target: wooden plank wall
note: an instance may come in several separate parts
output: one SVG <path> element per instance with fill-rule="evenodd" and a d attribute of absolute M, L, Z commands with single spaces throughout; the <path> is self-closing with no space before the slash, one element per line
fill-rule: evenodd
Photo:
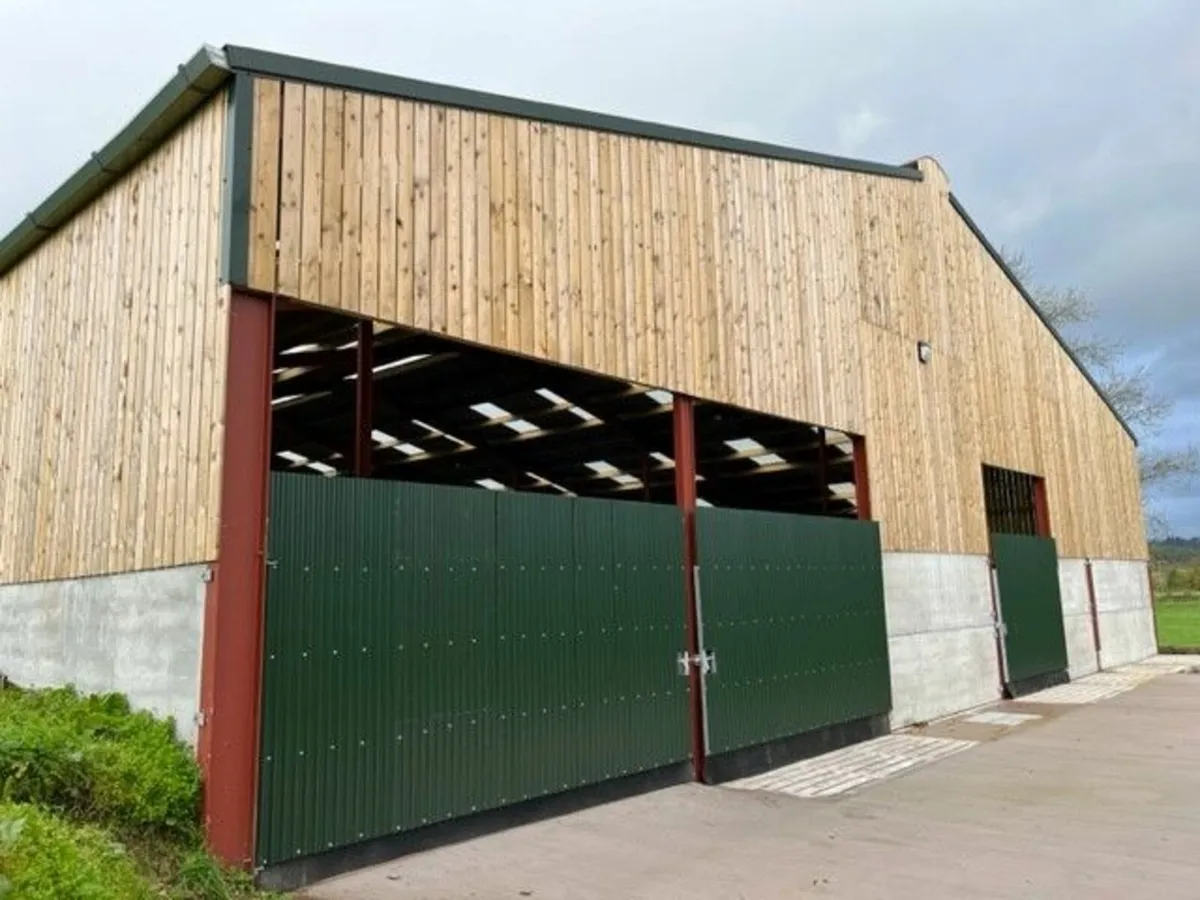
<path fill-rule="evenodd" d="M 887 549 L 986 553 L 980 464 L 987 462 L 1047 476 L 1054 527 L 1065 556 L 1145 558 L 1133 445 L 1085 380 L 952 209 L 944 176 L 932 160 L 922 160 L 925 182 L 891 179 L 264 78 L 256 84 L 250 287 L 674 390 L 866 435 L 871 459 L 873 500 Z M 931 365 L 917 364 L 916 341 L 924 339 L 936 348 Z"/>
<path fill-rule="evenodd" d="M 0 279 L 0 520 L 0 583 L 67 578 L 208 561 L 215 557 L 220 448 L 228 306 L 217 283 L 226 101 L 219 95 L 149 157 Z"/>

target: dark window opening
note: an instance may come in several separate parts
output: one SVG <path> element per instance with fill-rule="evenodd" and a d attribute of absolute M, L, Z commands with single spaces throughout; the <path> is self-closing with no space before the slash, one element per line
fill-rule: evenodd
<path fill-rule="evenodd" d="M 1039 508 L 1040 477 L 1008 469 L 983 465 L 983 475 L 985 507 L 988 529 L 992 533 L 1039 535 L 1045 531 L 1041 523 L 1042 512 Z"/>

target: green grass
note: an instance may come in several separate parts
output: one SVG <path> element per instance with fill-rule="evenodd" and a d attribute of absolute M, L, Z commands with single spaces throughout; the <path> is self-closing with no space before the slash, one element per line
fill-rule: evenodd
<path fill-rule="evenodd" d="M 1200 592 L 1159 595 L 1155 607 L 1159 646 L 1163 649 L 1200 651 Z"/>
<path fill-rule="evenodd" d="M 262 897 L 246 876 L 222 870 L 203 849 L 199 813 L 200 775 L 191 749 L 176 740 L 172 724 L 130 709 L 126 699 L 117 695 L 86 696 L 69 689 L 29 691 L 0 687 L 0 900 L 237 900 Z"/>

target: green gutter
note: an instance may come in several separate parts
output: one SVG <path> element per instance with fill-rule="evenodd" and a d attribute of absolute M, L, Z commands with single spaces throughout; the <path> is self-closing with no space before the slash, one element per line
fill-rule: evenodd
<path fill-rule="evenodd" d="M 1118 411 L 1082 362 L 1052 323 L 1048 320 L 1038 305 L 1000 254 L 983 233 L 952 192 L 949 196 L 951 205 L 1019 293 L 1032 308 L 1042 322 L 1086 379 L 1133 441 L 1136 447 L 1138 443 L 1136 435 L 1130 426 Z"/>
<path fill-rule="evenodd" d="M 96 153 L 58 189 L 0 241 L 0 275 L 4 275 L 51 234 L 143 159 L 232 76 L 221 51 L 206 46 L 194 55 L 121 132 Z"/>
<path fill-rule="evenodd" d="M 277 79 L 333 86 L 339 88 L 600 131 L 703 147 L 729 152 L 801 163 L 822 167 L 916 181 L 924 178 L 915 167 L 891 165 L 807 151 L 755 141 L 744 140 L 698 131 L 443 85 L 236 46 L 225 46 L 225 52 L 230 68 Z"/>

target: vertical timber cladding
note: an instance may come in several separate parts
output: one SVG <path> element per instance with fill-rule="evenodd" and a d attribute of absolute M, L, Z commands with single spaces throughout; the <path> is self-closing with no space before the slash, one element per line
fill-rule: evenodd
<path fill-rule="evenodd" d="M 249 286 L 707 399 L 862 434 L 889 451 L 873 458 L 873 499 L 885 549 L 985 554 L 988 544 L 978 472 L 982 459 L 1047 476 L 1051 514 L 1064 556 L 1143 560 L 1146 556 L 1134 444 L 950 202 L 946 177 L 932 160 L 920 161 L 924 182 L 840 170 L 303 83 L 259 78 L 256 85 Z M 918 340 L 932 342 L 934 360 L 920 367 L 914 352 Z"/>
<path fill-rule="evenodd" d="M 146 157 L 0 277 L 0 511 L 0 583 L 62 579 L 208 562 L 216 557 L 228 306 L 218 282 L 222 180 L 227 115 L 225 94 L 217 94 Z"/>
<path fill-rule="evenodd" d="M 701 508 L 697 514 L 698 558 L 700 562 L 700 602 L 704 648 L 717 656 L 717 672 L 706 677 L 705 690 L 710 754 L 725 753 L 887 713 L 891 710 L 890 679 L 878 525 L 873 522 L 753 511 Z"/>
<path fill-rule="evenodd" d="M 689 754 L 687 685 L 675 662 L 684 640 L 681 533 L 678 511 L 670 507 L 391 482 L 276 474 L 272 476 L 257 860 L 262 866 L 585 785 L 686 761 Z"/>
<path fill-rule="evenodd" d="M 1004 627 L 1006 686 L 1014 696 L 1047 684 L 1067 680 L 1068 661 L 1059 580 L 1058 558 L 1054 540 L 1030 535 L 994 533 L 991 538 L 997 586 Z"/>

